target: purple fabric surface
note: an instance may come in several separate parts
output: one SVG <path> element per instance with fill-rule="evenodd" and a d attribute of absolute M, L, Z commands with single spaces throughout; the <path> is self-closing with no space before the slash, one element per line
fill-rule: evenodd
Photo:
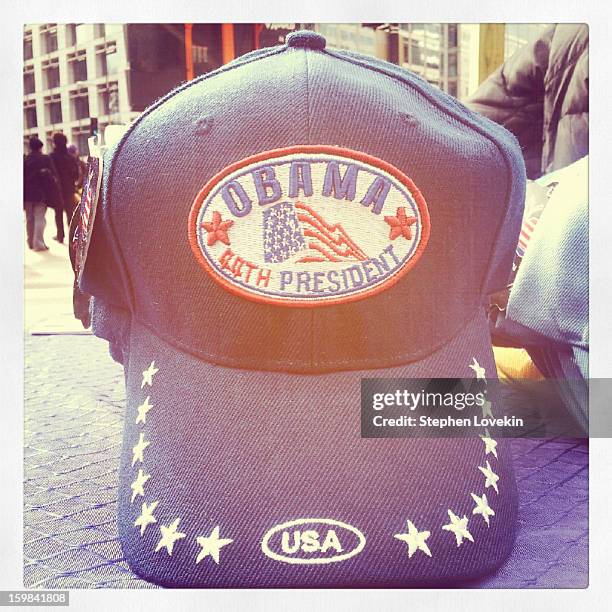
<path fill-rule="evenodd" d="M 116 529 L 117 490 L 125 396 L 122 368 L 109 358 L 106 343 L 88 336 L 27 337 L 25 342 L 24 553 L 24 587 L 32 588 L 156 588 L 132 574 L 123 558 Z M 588 446 L 576 440 L 514 440 L 511 447 L 519 495 L 519 527 L 513 552 L 505 564 L 494 574 L 482 580 L 464 585 L 469 588 L 585 588 L 588 584 Z M 91 366 L 96 368 L 96 377 L 90 375 Z"/>

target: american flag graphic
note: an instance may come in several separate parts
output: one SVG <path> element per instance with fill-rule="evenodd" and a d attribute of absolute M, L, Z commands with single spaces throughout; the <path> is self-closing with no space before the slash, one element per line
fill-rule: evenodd
<path fill-rule="evenodd" d="M 85 192 L 82 205 L 81 218 L 81 225 L 82 231 L 86 232 L 88 227 L 89 219 L 91 211 L 91 204 L 92 194 L 91 187 L 88 187 Z"/>
<path fill-rule="evenodd" d="M 303 252 L 303 256 L 297 261 L 301 263 L 323 262 L 361 261 L 369 258 L 351 238 L 340 224 L 330 224 L 308 205 L 298 202 L 294 205 L 284 202 L 268 208 L 263 215 L 264 247 L 264 260 L 269 263 L 284 262 L 298 252 Z"/>
<path fill-rule="evenodd" d="M 83 191 L 80 206 L 80 220 L 79 233 L 86 236 L 89 227 L 89 223 L 93 198 L 95 197 L 95 192 L 97 187 L 98 171 L 98 166 L 97 159 L 93 158 L 89 160 L 88 174 L 83 187 Z"/>
<path fill-rule="evenodd" d="M 526 251 L 529 241 L 537 223 L 539 217 L 532 217 L 523 222 L 516 251 L 516 254 L 521 258 L 523 257 Z"/>

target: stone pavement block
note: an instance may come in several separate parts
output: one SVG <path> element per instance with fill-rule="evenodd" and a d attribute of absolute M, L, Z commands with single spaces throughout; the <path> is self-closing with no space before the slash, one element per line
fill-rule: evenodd
<path fill-rule="evenodd" d="M 117 537 L 116 524 L 113 520 L 113 523 L 99 527 L 90 526 L 85 528 L 77 526 L 73 526 L 73 528 L 60 533 L 55 533 L 54 537 L 59 540 L 65 542 L 67 549 L 72 547 L 87 546 L 94 543 L 104 542 Z"/>
<path fill-rule="evenodd" d="M 64 552 L 67 550 L 66 543 L 51 537 L 46 537 L 33 540 L 24 544 L 24 555 L 26 555 L 30 558 L 34 558 L 42 561 L 47 558 Z"/>
<path fill-rule="evenodd" d="M 58 573 L 69 573 L 74 574 L 80 570 L 84 570 L 99 566 L 105 562 L 99 556 L 86 550 L 85 548 L 72 548 L 41 560 L 48 566 L 53 568 Z"/>
<path fill-rule="evenodd" d="M 133 575 L 126 574 L 122 579 L 99 582 L 96 586 L 96 588 L 109 588 L 113 589 L 126 588 L 151 589 L 161 588 L 154 584 L 143 580 Z"/>
<path fill-rule="evenodd" d="M 86 549 L 108 560 L 121 562 L 123 558 L 123 554 L 118 539 L 112 539 L 114 540 L 101 541 L 86 545 Z M 122 569 L 128 569 L 127 563 L 123 562 Z"/>
<path fill-rule="evenodd" d="M 102 563 L 104 564 L 95 566 L 74 572 L 74 575 L 82 579 L 95 583 L 102 581 L 121 580 L 134 576 L 131 572 L 116 564 L 112 563 Z"/>
<path fill-rule="evenodd" d="M 66 590 L 82 588 L 85 589 L 94 588 L 95 585 L 79 577 L 75 577 L 70 575 L 59 574 L 35 585 L 37 588 L 44 589 L 61 589 Z"/>
<path fill-rule="evenodd" d="M 32 588 L 37 587 L 39 583 L 47 579 L 54 573 L 52 569 L 42 563 L 31 563 L 24 566 L 23 573 L 23 582 L 24 588 Z"/>

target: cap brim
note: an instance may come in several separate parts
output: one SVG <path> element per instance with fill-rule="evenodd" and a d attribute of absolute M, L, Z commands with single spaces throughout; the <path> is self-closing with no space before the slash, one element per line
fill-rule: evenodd
<path fill-rule="evenodd" d="M 360 434 L 360 382 L 362 377 L 471 377 L 474 357 L 492 378 L 495 370 L 486 319 L 480 312 L 451 342 L 421 361 L 393 368 L 310 375 L 233 369 L 208 363 L 172 346 L 138 323 L 132 324 L 126 382 L 128 399 L 119 496 L 119 533 L 125 556 L 132 570 L 149 581 L 171 587 L 394 587 L 446 585 L 487 574 L 507 558 L 514 540 L 516 517 L 516 491 L 507 445 L 499 439 L 496 452 L 487 454 L 482 439 L 361 439 Z M 459 546 L 454 532 L 442 528 L 451 523 L 449 510 L 460 520 L 466 517 L 471 541 L 465 536 Z M 472 513 L 476 505 L 472 495 L 485 496 L 494 514 L 487 524 L 482 515 Z M 497 488 L 487 486 L 481 469 L 488 463 L 498 477 Z M 410 537 L 396 538 L 410 531 L 408 520 L 420 535 L 409 545 Z M 143 372 L 156 370 L 148 382 Z M 139 409 L 148 396 L 148 408 Z"/>

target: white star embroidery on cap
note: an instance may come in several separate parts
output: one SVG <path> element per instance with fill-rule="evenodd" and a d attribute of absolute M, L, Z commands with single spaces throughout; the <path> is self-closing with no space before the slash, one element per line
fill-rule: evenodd
<path fill-rule="evenodd" d="M 157 522 L 155 516 L 154 518 L 153 513 L 160 501 L 156 501 L 148 505 L 146 502 L 142 504 L 142 508 L 140 516 L 136 520 L 134 524 L 135 527 L 140 526 L 140 535 L 143 536 L 145 530 L 148 525 Z"/>
<path fill-rule="evenodd" d="M 142 404 L 137 407 L 138 415 L 135 422 L 136 424 L 141 423 L 146 424 L 146 416 L 148 412 L 154 406 L 149 403 L 150 396 L 147 396 L 145 400 Z"/>
<path fill-rule="evenodd" d="M 169 526 L 160 525 L 160 529 L 162 536 L 155 549 L 156 552 L 165 547 L 169 555 L 172 555 L 174 545 L 177 540 L 187 537 L 185 533 L 177 532 L 178 526 L 181 518 L 178 518 Z"/>
<path fill-rule="evenodd" d="M 488 418 L 486 417 L 494 418 L 491 407 L 492 405 L 490 401 L 489 400 L 485 400 L 482 407 L 482 414 L 483 418 Z"/>
<path fill-rule="evenodd" d="M 148 369 L 144 370 L 142 374 L 143 378 L 141 384 L 141 390 L 146 384 L 152 387 L 153 381 L 153 376 L 160 370 L 157 368 L 155 368 L 155 361 L 152 361 Z"/>
<path fill-rule="evenodd" d="M 487 460 L 486 464 L 486 468 L 479 466 L 478 468 L 482 473 L 485 477 L 485 488 L 492 486 L 497 494 L 498 492 L 497 481 L 499 480 L 499 476 L 492 471 L 489 461 Z"/>
<path fill-rule="evenodd" d="M 220 538 L 219 533 L 220 527 L 216 526 L 209 537 L 200 536 L 196 538 L 197 544 L 201 546 L 201 549 L 196 559 L 196 564 L 198 564 L 206 557 L 210 555 L 217 565 L 219 562 L 219 553 L 221 548 L 233 542 L 233 540 L 228 538 Z"/>
<path fill-rule="evenodd" d="M 489 516 L 494 516 L 495 512 L 491 509 L 489 505 L 485 494 L 483 494 L 481 498 L 473 493 L 469 493 L 476 504 L 476 507 L 473 509 L 472 514 L 481 514 L 487 525 L 487 528 L 489 525 Z"/>
<path fill-rule="evenodd" d="M 464 515 L 462 519 L 457 516 L 448 508 L 448 514 L 451 522 L 447 525 L 443 525 L 442 529 L 454 533 L 456 539 L 457 547 L 459 547 L 463 542 L 463 537 L 473 542 L 475 541 L 467 528 L 468 522 L 469 519 Z"/>
<path fill-rule="evenodd" d="M 138 495 L 144 497 L 144 484 L 149 480 L 151 476 L 144 473 L 142 469 L 139 469 L 136 479 L 130 486 L 132 490 L 131 504 Z"/>
<path fill-rule="evenodd" d="M 425 531 L 419 532 L 415 525 L 408 519 L 407 523 L 408 533 L 395 534 L 393 537 L 408 544 L 408 557 L 410 558 L 419 550 L 420 550 L 430 557 L 432 556 L 430 550 L 425 542 L 430 537 L 430 531 Z"/>
<path fill-rule="evenodd" d="M 481 366 L 475 358 L 473 358 L 473 363 L 469 365 L 469 369 L 470 368 L 475 372 L 477 380 L 478 379 L 482 379 L 486 384 L 486 372 L 485 368 Z"/>
<path fill-rule="evenodd" d="M 485 435 L 480 437 L 483 442 L 484 442 L 485 446 L 485 455 L 492 453 L 497 459 L 497 450 L 496 452 L 497 441 L 491 438 L 488 429 L 485 429 Z"/>
<path fill-rule="evenodd" d="M 133 448 L 133 453 L 132 466 L 138 461 L 143 463 L 144 459 L 143 453 L 145 449 L 150 445 L 150 442 L 144 440 L 144 434 L 140 432 L 138 443 Z"/>

